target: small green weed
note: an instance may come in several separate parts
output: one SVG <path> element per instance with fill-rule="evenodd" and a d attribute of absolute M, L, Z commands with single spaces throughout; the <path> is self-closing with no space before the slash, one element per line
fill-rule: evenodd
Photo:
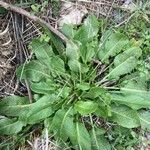
<path fill-rule="evenodd" d="M 33 126 L 36 124 L 40 124 L 43 126 L 43 130 L 48 129 L 49 133 L 54 136 L 54 139 L 60 143 L 66 143 L 70 149 L 91 150 L 101 150 L 120 149 L 119 147 L 124 145 L 132 147 L 132 144 L 127 143 L 126 140 L 132 140 L 133 143 L 136 143 L 138 138 L 133 137 L 135 136 L 132 130 L 134 128 L 140 127 L 144 130 L 150 131 L 150 117 L 149 119 L 150 113 L 145 109 L 150 108 L 150 100 L 149 102 L 150 93 L 148 87 L 148 81 L 149 77 L 145 74 L 141 77 L 141 70 L 137 68 L 142 56 L 142 51 L 139 45 L 136 44 L 124 34 L 118 31 L 110 30 L 105 31 L 105 33 L 99 33 L 100 25 L 99 21 L 94 16 L 90 15 L 78 29 L 70 25 L 64 25 L 62 31 L 70 40 L 65 47 L 61 41 L 51 34 L 47 32 L 49 39 L 46 35 L 39 39 L 34 39 L 30 44 L 30 48 L 35 55 L 31 61 L 25 63 L 17 69 L 17 76 L 21 81 L 28 80 L 34 97 L 33 101 L 30 105 L 28 97 L 13 96 L 5 97 L 0 103 L 0 115 L 5 116 L 0 121 L 0 134 L 5 135 L 16 135 L 22 133 L 24 128 L 29 126 Z M 109 131 L 103 126 L 101 121 L 99 125 L 94 118 L 102 118 L 103 122 L 112 126 Z"/>

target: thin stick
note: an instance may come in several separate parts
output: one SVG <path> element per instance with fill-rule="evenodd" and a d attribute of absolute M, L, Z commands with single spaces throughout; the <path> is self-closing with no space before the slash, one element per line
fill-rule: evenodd
<path fill-rule="evenodd" d="M 0 6 L 4 7 L 5 9 L 13 11 L 17 13 L 25 16 L 38 23 L 42 25 L 47 27 L 49 30 L 55 34 L 66 43 L 67 41 L 68 43 L 68 38 L 65 36 L 60 32 L 53 27 L 48 23 L 40 18 L 36 16 L 31 14 L 27 11 L 23 9 L 16 6 L 14 6 L 5 2 L 1 1 L 0 2 Z"/>

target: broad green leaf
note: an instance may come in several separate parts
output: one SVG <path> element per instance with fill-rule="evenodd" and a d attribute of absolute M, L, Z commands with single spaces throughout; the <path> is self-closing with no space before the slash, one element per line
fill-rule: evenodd
<path fill-rule="evenodd" d="M 81 84 L 77 84 L 77 88 L 80 90 L 85 91 L 90 89 L 90 84 L 88 83 L 79 83 Z"/>
<path fill-rule="evenodd" d="M 91 42 L 86 44 L 87 50 L 86 48 L 85 60 L 86 64 L 88 62 L 91 62 L 93 58 L 96 54 L 98 48 L 98 44 L 97 40 L 95 40 L 91 41 Z"/>
<path fill-rule="evenodd" d="M 51 62 L 51 56 L 55 55 L 54 54 L 50 45 L 46 42 L 42 41 L 42 43 L 39 39 L 35 39 L 30 43 L 30 47 L 35 54 L 38 60 L 42 62 L 43 63 L 44 63 L 48 66 L 50 66 Z"/>
<path fill-rule="evenodd" d="M 72 89 L 69 87 L 65 86 L 63 89 L 62 94 L 61 95 L 63 99 L 64 97 L 64 99 L 68 97 Z"/>
<path fill-rule="evenodd" d="M 116 102 L 120 104 L 124 104 L 132 108 L 132 109 L 136 109 L 137 111 L 137 109 L 146 108 L 150 108 L 150 103 L 149 96 L 150 98 L 150 93 L 148 94 L 149 93 L 145 91 L 145 94 L 144 92 L 142 97 L 142 95 L 138 93 L 133 91 L 133 93 L 132 94 L 128 93 L 130 94 L 125 93 L 127 94 L 122 93 L 124 92 L 120 93 L 113 93 L 111 94 L 112 100 L 112 101 Z"/>
<path fill-rule="evenodd" d="M 81 47 L 80 45 L 80 54 L 82 59 L 84 63 L 85 64 L 92 61 L 92 60 L 95 56 L 98 48 L 98 43 L 96 39 L 93 40 L 93 41 L 85 43 L 82 43 Z"/>
<path fill-rule="evenodd" d="M 93 113 L 97 110 L 98 106 L 98 104 L 92 101 L 88 100 L 89 101 L 78 101 L 75 105 L 74 107 L 76 111 L 77 110 L 81 115 L 87 115 Z"/>
<path fill-rule="evenodd" d="M 64 34 L 68 37 L 72 39 L 74 38 L 76 30 L 75 32 L 73 25 L 69 24 L 65 24 L 63 25 L 61 30 L 63 34 Z"/>
<path fill-rule="evenodd" d="M 127 107 L 123 106 L 120 106 L 116 107 L 118 106 L 113 106 L 111 110 L 112 110 L 112 115 L 111 120 L 118 123 L 120 125 L 127 128 L 133 128 L 138 127 L 140 126 L 140 122 L 138 117 L 137 112 Z"/>
<path fill-rule="evenodd" d="M 27 97 L 13 96 L 9 96 L 4 98 L 0 101 L 0 113 L 1 115 L 12 116 L 19 116 L 23 114 L 28 112 L 29 110 L 29 105 L 30 107 L 29 100 Z"/>
<path fill-rule="evenodd" d="M 81 65 L 78 60 L 69 60 L 68 63 L 69 68 L 70 66 L 70 70 L 72 70 L 74 72 L 80 72 L 81 69 Z"/>
<path fill-rule="evenodd" d="M 150 95 L 150 91 L 147 91 L 147 82 L 143 80 L 145 79 L 140 79 L 138 78 L 137 80 L 133 79 L 135 80 L 130 80 L 124 81 L 122 84 L 122 88 L 121 86 L 120 91 L 111 91 L 112 100 L 118 103 L 127 105 L 128 106 L 132 108 L 133 109 L 150 108 L 150 98 L 149 100 Z"/>
<path fill-rule="evenodd" d="M 69 138 L 73 141 L 75 141 L 75 133 L 74 135 L 75 130 L 75 126 L 73 122 L 73 117 L 74 113 L 72 108 L 71 106 L 68 110 L 62 109 L 58 110 L 53 118 L 50 130 L 53 131 L 54 135 L 55 134 L 64 141 L 65 141 Z"/>
<path fill-rule="evenodd" d="M 113 70 L 112 68 L 108 74 L 107 74 L 105 78 L 113 79 L 117 79 L 118 78 L 122 75 L 129 73 L 135 68 L 138 63 L 138 58 L 141 56 L 142 52 L 140 48 L 138 47 L 134 47 L 130 48 L 126 50 L 122 53 L 116 56 L 114 60 L 114 65 Z"/>
<path fill-rule="evenodd" d="M 34 60 L 30 61 L 30 62 L 23 65 L 18 68 L 17 72 L 17 76 L 21 79 L 27 79 L 31 81 L 38 82 L 42 79 L 45 78 L 50 78 L 51 80 L 50 70 L 43 64 L 36 60 Z"/>
<path fill-rule="evenodd" d="M 53 70 L 52 71 L 57 73 L 58 74 L 66 73 L 65 72 L 65 65 L 63 60 L 58 56 L 53 56 L 51 59 L 51 66 Z"/>
<path fill-rule="evenodd" d="M 53 92 L 53 90 L 54 92 L 56 88 L 54 84 L 55 83 L 50 82 L 52 83 L 48 82 L 40 81 L 42 82 L 34 83 L 36 82 L 31 82 L 30 85 L 31 90 L 36 93 L 43 94 L 49 94 Z"/>
<path fill-rule="evenodd" d="M 78 145 L 78 149 L 81 150 L 91 150 L 91 139 L 89 134 L 87 130 L 83 124 L 81 123 L 76 122 L 76 136 Z"/>
<path fill-rule="evenodd" d="M 99 55 L 98 53 L 99 59 L 103 62 L 108 63 L 108 61 L 109 57 L 114 56 L 120 52 L 122 49 L 123 51 L 123 49 L 128 42 L 128 41 L 127 37 L 123 34 L 118 32 L 114 33 L 110 31 L 107 31 L 103 36 L 103 38 L 101 42 L 102 42 L 102 47 L 100 44 L 99 51 Z"/>
<path fill-rule="evenodd" d="M 70 41 L 66 43 L 66 54 L 70 61 L 71 60 L 78 60 L 80 56 L 79 47 L 79 45 L 71 41 Z"/>
<path fill-rule="evenodd" d="M 138 114 L 141 124 L 142 129 L 146 130 L 150 132 L 150 112 L 148 111 L 140 111 Z"/>
<path fill-rule="evenodd" d="M 89 15 L 85 21 L 84 22 L 84 23 L 79 29 L 75 35 L 75 39 L 79 41 L 81 41 L 81 43 L 85 43 L 84 44 L 89 41 L 93 39 L 93 36 L 94 38 L 97 34 L 99 30 L 99 23 L 95 16 L 93 15 Z"/>
<path fill-rule="evenodd" d="M 129 57 L 134 56 L 135 58 L 139 58 L 141 56 L 142 52 L 142 50 L 138 47 L 132 47 L 126 50 L 122 53 L 116 56 L 114 60 L 114 66 L 116 67 L 128 59 Z"/>
<path fill-rule="evenodd" d="M 100 97 L 98 96 L 102 97 L 102 95 L 105 95 L 105 97 L 107 92 L 102 88 L 100 87 L 91 87 L 93 88 L 89 88 L 91 89 L 83 95 L 83 97 L 88 98 L 94 99 L 95 98 Z"/>
<path fill-rule="evenodd" d="M 76 44 L 71 41 L 69 41 L 66 45 L 66 54 L 69 60 L 68 59 L 68 64 L 71 70 L 75 72 L 79 72 L 81 70 L 81 66 L 79 60 L 80 56 L 79 49 L 79 45 Z"/>
<path fill-rule="evenodd" d="M 119 66 L 114 66 L 113 70 L 112 68 L 111 70 L 106 76 L 105 78 L 112 79 L 117 79 L 122 75 L 129 73 L 137 66 L 137 61 L 138 61 L 135 57 L 131 56 L 132 57 L 129 57 L 124 61 L 119 64 L 117 65 Z"/>
<path fill-rule="evenodd" d="M 109 143 L 106 139 L 103 134 L 103 131 L 101 129 L 97 128 L 94 128 L 93 126 L 91 133 L 92 146 L 92 150 L 111 150 L 111 147 Z"/>
<path fill-rule="evenodd" d="M 1 101 L 0 104 L 0 114 L 8 116 L 15 116 L 19 117 L 19 120 L 27 123 L 38 122 L 40 122 L 38 121 L 44 119 L 49 116 L 53 113 L 53 112 L 51 107 L 56 98 L 53 96 L 45 95 L 37 101 L 31 104 L 26 103 L 24 102 L 26 98 L 19 97 L 15 96 L 16 97 L 11 97 Z"/>
<path fill-rule="evenodd" d="M 34 103 L 30 104 L 29 109 L 29 110 L 25 115 L 24 113 L 21 117 L 20 115 L 20 120 L 23 120 L 27 122 L 32 123 L 31 117 L 32 119 L 33 117 L 33 122 L 40 122 L 38 121 L 44 119 L 49 116 L 53 113 L 52 108 L 53 104 L 58 98 L 54 95 L 44 95 L 44 96 L 39 99 L 39 100 Z M 39 117 L 37 116 L 42 115 Z"/>
<path fill-rule="evenodd" d="M 25 124 L 23 122 L 9 119 L 7 118 L 3 118 L 1 119 L 0 120 L 0 135 L 14 135 L 18 133 L 22 130 L 22 128 Z"/>
<path fill-rule="evenodd" d="M 108 111 L 107 106 L 103 106 L 104 104 L 103 105 L 100 103 L 98 108 L 95 112 L 94 114 L 99 117 L 107 118 L 108 116 Z"/>
<path fill-rule="evenodd" d="M 44 119 L 45 119 L 50 116 L 52 115 L 53 111 L 51 107 L 49 107 L 44 109 L 43 109 L 39 111 L 36 113 L 35 113 L 32 115 L 28 117 L 28 122 L 27 120 L 28 124 L 34 124 L 39 122 Z"/>

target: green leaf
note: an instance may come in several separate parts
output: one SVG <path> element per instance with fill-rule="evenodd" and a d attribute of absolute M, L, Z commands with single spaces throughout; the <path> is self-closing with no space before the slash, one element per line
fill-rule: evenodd
<path fill-rule="evenodd" d="M 103 36 L 101 43 L 102 43 L 102 47 L 100 44 L 99 52 L 98 57 L 99 55 L 99 59 L 103 62 L 108 63 L 108 60 L 110 56 L 114 56 L 120 52 L 125 46 L 126 44 L 127 46 L 128 41 L 127 37 L 123 34 L 118 32 L 114 33 L 111 31 L 107 31 Z"/>
<path fill-rule="evenodd" d="M 119 66 L 114 66 L 114 68 L 105 76 L 105 80 L 106 78 L 111 79 L 117 79 L 122 75 L 129 73 L 137 66 L 137 63 L 138 61 L 135 57 L 131 56 L 132 57 L 128 57 L 125 61 L 120 63 L 120 64 L 117 65 Z"/>
<path fill-rule="evenodd" d="M 146 92 L 142 94 L 144 95 L 139 94 L 137 90 L 137 92 L 132 91 L 134 92 L 132 94 L 128 93 L 128 95 L 126 92 L 126 94 L 123 92 L 119 94 L 120 93 L 116 94 L 118 93 L 113 93 L 111 94 L 112 100 L 112 101 L 116 102 L 120 104 L 124 104 L 132 108 L 132 109 L 136 109 L 137 110 L 143 108 L 150 108 L 150 102 L 149 98 L 150 96 L 150 92 L 148 95 L 148 92 L 144 91 Z"/>
<path fill-rule="evenodd" d="M 6 118 L 2 118 L 1 120 L 0 118 L 0 135 L 14 135 L 18 133 L 22 130 L 22 128 L 25 124 L 23 122 L 10 119 Z"/>
<path fill-rule="evenodd" d="M 102 129 L 96 128 L 92 128 L 91 134 L 92 146 L 92 150 L 111 150 L 111 147 L 109 143 L 104 136 L 103 133 Z"/>
<path fill-rule="evenodd" d="M 138 117 L 137 112 L 127 107 L 123 106 L 115 106 L 111 108 L 112 112 L 112 115 L 111 120 L 118 123 L 120 125 L 127 128 L 133 128 L 138 127 L 140 126 L 140 122 Z"/>
<path fill-rule="evenodd" d="M 66 43 L 66 54 L 70 61 L 71 60 L 78 60 L 80 56 L 79 49 L 79 45 L 78 45 L 71 41 L 70 41 Z"/>
<path fill-rule="evenodd" d="M 109 73 L 106 75 L 105 80 L 106 78 L 111 79 L 117 79 L 122 75 L 129 73 L 135 68 L 138 63 L 138 58 L 141 56 L 142 52 L 140 48 L 138 47 L 134 47 L 130 48 L 126 50 L 122 53 L 116 56 L 114 60 L 114 65 L 113 69 L 111 69 Z"/>
<path fill-rule="evenodd" d="M 78 60 L 70 60 L 69 59 L 68 64 L 70 68 L 70 70 L 72 70 L 74 72 L 79 72 L 81 69 L 81 65 Z"/>
<path fill-rule="evenodd" d="M 7 12 L 7 10 L 5 8 L 1 7 L 0 8 L 0 14 L 3 14 Z"/>
<path fill-rule="evenodd" d="M 61 30 L 63 34 L 64 34 L 68 37 L 72 39 L 74 38 L 76 30 L 75 32 L 73 25 L 69 24 L 65 24 L 63 25 Z"/>
<path fill-rule="evenodd" d="M 75 133 L 74 135 L 75 130 L 75 126 L 73 122 L 73 117 L 74 113 L 72 108 L 71 106 L 68 110 L 62 109 L 58 110 L 53 118 L 50 130 L 52 131 L 60 138 L 64 141 L 66 141 L 69 137 L 74 143 L 75 139 Z"/>
<path fill-rule="evenodd" d="M 87 62 L 91 62 L 92 60 L 95 56 L 97 52 L 98 46 L 98 44 L 97 39 L 94 39 L 93 41 L 85 43 L 82 43 L 81 47 L 80 45 L 80 54 L 82 59 L 85 65 Z"/>
<path fill-rule="evenodd" d="M 122 83 L 122 88 L 121 86 L 120 91 L 111 91 L 112 100 L 120 104 L 124 104 L 132 108 L 133 109 L 138 109 L 136 110 L 143 108 L 150 108 L 150 102 L 149 98 L 150 96 L 150 92 L 148 91 L 147 90 L 147 82 L 143 79 L 139 79 L 139 77 L 136 81 L 135 78 L 132 80 L 127 80 Z"/>
<path fill-rule="evenodd" d="M 49 35 L 47 36 L 49 36 L 52 43 L 56 49 L 57 53 L 59 53 L 60 56 L 62 56 L 64 52 L 65 48 L 63 41 L 57 36 L 53 33 L 45 26 L 44 25 L 45 33 Z"/>
<path fill-rule="evenodd" d="M 97 34 L 99 30 L 99 23 L 95 16 L 93 15 L 89 15 L 85 21 L 84 22 L 84 23 L 79 29 L 75 35 L 75 38 L 73 38 L 79 41 L 81 41 L 81 43 L 85 43 L 93 39 L 93 36 L 94 38 Z"/>
<path fill-rule="evenodd" d="M 45 119 L 50 116 L 52 115 L 53 111 L 51 107 L 49 107 L 44 109 L 43 109 L 39 111 L 36 113 L 35 113 L 32 115 L 28 117 L 28 122 L 27 120 L 28 124 L 34 124 L 39 122 L 44 119 Z"/>
<path fill-rule="evenodd" d="M 19 119 L 22 120 L 23 120 L 28 123 L 36 123 L 42 120 L 43 120 L 48 117 L 53 113 L 53 108 L 52 110 L 53 103 L 57 100 L 59 99 L 54 95 L 44 95 L 44 96 L 37 100 L 36 102 L 29 105 L 29 111 L 25 114 L 21 115 Z"/>
<path fill-rule="evenodd" d="M 72 89 L 70 87 L 66 87 L 66 85 L 63 89 L 62 94 L 63 95 L 61 95 L 64 99 L 68 97 Z"/>
<path fill-rule="evenodd" d="M 146 131 L 150 132 L 150 112 L 148 111 L 140 111 L 138 115 L 140 120 L 142 129 L 146 130 Z"/>
<path fill-rule="evenodd" d="M 56 98 L 53 96 L 45 95 L 37 101 L 35 103 L 29 104 L 27 102 L 25 103 L 26 98 L 22 97 L 13 96 L 11 97 L 7 97 L 0 102 L 0 114 L 2 115 L 11 116 L 15 116 L 19 117 L 19 120 L 27 123 L 31 123 L 32 124 L 33 122 L 36 123 L 43 119 L 44 119 L 52 114 L 53 112 L 51 107 Z"/>
<path fill-rule="evenodd" d="M 96 111 L 98 107 L 98 104 L 92 101 L 88 100 L 89 101 L 79 101 L 76 103 L 74 109 L 75 107 L 75 111 L 76 110 L 82 115 L 87 115 L 92 113 Z"/>
<path fill-rule="evenodd" d="M 42 43 L 39 39 L 35 39 L 30 43 L 30 47 L 35 54 L 38 60 L 45 64 L 49 67 L 51 63 L 51 56 L 55 55 L 54 54 L 50 45 L 46 42 L 42 41 Z"/>
<path fill-rule="evenodd" d="M 52 81 L 50 82 L 46 82 L 42 81 L 37 83 L 32 82 L 30 83 L 30 87 L 33 92 L 41 94 L 49 94 L 55 91 L 56 88 L 54 83 Z"/>
<path fill-rule="evenodd" d="M 48 78 L 51 79 L 50 70 L 43 64 L 36 60 L 34 60 L 30 61 L 30 62 L 19 67 L 17 71 L 17 75 L 21 80 L 23 79 L 27 79 L 31 81 L 38 82 L 42 79 L 44 78 Z"/>
<path fill-rule="evenodd" d="M 29 101 L 27 97 L 13 96 L 9 96 L 4 98 L 0 101 L 0 113 L 1 115 L 12 116 L 19 116 L 23 114 L 28 112 L 29 110 Z"/>
<path fill-rule="evenodd" d="M 87 130 L 83 124 L 81 123 L 76 122 L 76 136 L 79 149 L 80 150 L 91 150 L 91 139 L 89 134 Z"/>
<path fill-rule="evenodd" d="M 83 95 L 83 97 L 88 98 L 89 98 L 93 99 L 98 97 L 104 95 L 106 96 L 106 92 L 103 88 L 99 87 L 91 87 L 93 88 L 89 88 L 91 89 Z"/>
<path fill-rule="evenodd" d="M 77 84 L 77 88 L 80 90 L 85 91 L 90 89 L 90 84 L 88 83 L 79 83 L 81 84 Z"/>
<path fill-rule="evenodd" d="M 132 56 L 136 57 L 134 58 L 139 58 L 141 56 L 142 52 L 142 50 L 138 47 L 132 47 L 126 50 L 122 53 L 116 56 L 114 60 L 114 65 L 115 67 L 119 65 L 125 61 L 127 61 L 125 60 Z"/>
<path fill-rule="evenodd" d="M 80 55 L 79 50 L 79 46 L 71 41 L 69 41 L 66 45 L 66 54 L 69 60 L 68 59 L 68 64 L 71 70 L 75 72 L 79 72 L 81 69 L 80 62 L 79 61 Z"/>
<path fill-rule="evenodd" d="M 65 65 L 63 60 L 58 56 L 53 56 L 51 59 L 51 64 L 53 71 L 59 74 L 65 73 Z"/>

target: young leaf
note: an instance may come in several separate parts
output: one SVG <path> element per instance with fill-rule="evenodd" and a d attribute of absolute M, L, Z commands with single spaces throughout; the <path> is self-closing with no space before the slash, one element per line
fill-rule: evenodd
<path fill-rule="evenodd" d="M 123 34 L 118 32 L 114 33 L 110 32 L 112 31 L 107 31 L 103 36 L 103 40 L 101 41 L 103 45 L 102 44 L 102 48 L 100 45 L 99 51 L 99 55 L 98 53 L 99 59 L 103 62 L 108 63 L 108 60 L 110 56 L 114 56 L 120 52 L 125 46 L 128 42 L 128 41 L 127 37 Z"/>
<path fill-rule="evenodd" d="M 120 106 L 116 107 L 118 106 L 113 106 L 111 110 L 112 110 L 112 115 L 111 120 L 118 123 L 120 125 L 127 128 L 133 128 L 138 127 L 140 126 L 140 122 L 138 117 L 137 112 L 127 107 L 123 106 Z"/>
<path fill-rule="evenodd" d="M 79 149 L 80 150 L 91 150 L 91 139 L 89 134 L 87 130 L 83 124 L 76 122 L 76 136 Z"/>
<path fill-rule="evenodd" d="M 146 130 L 146 131 L 150 132 L 150 112 L 148 111 L 140 111 L 138 115 L 140 120 L 142 129 Z"/>
<path fill-rule="evenodd" d="M 75 130 L 75 126 L 73 122 L 73 117 L 74 113 L 72 108 L 71 106 L 68 110 L 62 109 L 58 110 L 53 118 L 50 130 L 54 132 L 55 134 L 56 132 L 56 135 L 64 141 L 65 141 L 69 138 L 73 141 L 75 141 L 75 133 L 74 135 Z"/>
<path fill-rule="evenodd" d="M 74 107 L 76 111 L 77 110 L 81 115 L 87 115 L 92 113 L 96 111 L 98 107 L 98 104 L 92 101 L 88 100 L 89 101 L 78 101 L 75 105 Z"/>
<path fill-rule="evenodd" d="M 7 118 L 2 118 L 4 119 L 0 119 L 0 135 L 14 135 L 18 133 L 22 130 L 22 128 L 25 124 L 23 122 L 9 119 Z"/>

